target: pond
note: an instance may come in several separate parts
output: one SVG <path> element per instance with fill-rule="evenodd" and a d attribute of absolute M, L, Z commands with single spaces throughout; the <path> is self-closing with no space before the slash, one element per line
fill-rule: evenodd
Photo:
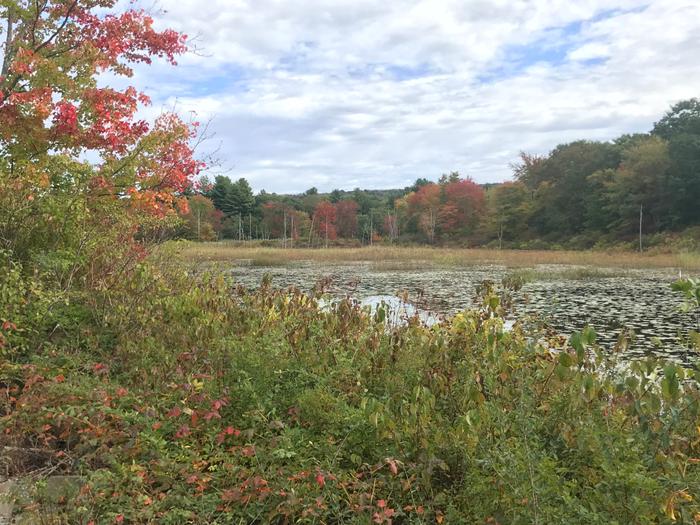
<path fill-rule="evenodd" d="M 526 276 L 526 283 L 515 295 L 516 315 L 540 318 L 560 334 L 567 335 L 590 324 L 597 331 L 599 343 L 609 348 L 616 342 L 621 330 L 628 328 L 633 330 L 635 337 L 627 352 L 631 358 L 654 354 L 687 362 L 695 359 L 683 343 L 684 334 L 695 327 L 694 316 L 681 312 L 682 297 L 669 287 L 679 276 L 677 270 L 626 270 L 554 265 L 542 265 L 526 270 L 515 270 L 516 274 Z M 485 280 L 499 282 L 514 271 L 503 266 L 490 264 L 455 268 L 443 268 L 417 264 L 404 267 L 367 263 L 332 264 L 308 262 L 285 266 L 252 266 L 241 262 L 230 270 L 236 280 L 247 287 L 257 287 L 266 273 L 271 276 L 273 286 L 283 288 L 294 286 L 308 292 L 322 280 L 330 297 L 352 297 L 368 305 L 407 293 L 410 302 L 429 318 L 448 316 L 474 305 L 477 286 Z"/>

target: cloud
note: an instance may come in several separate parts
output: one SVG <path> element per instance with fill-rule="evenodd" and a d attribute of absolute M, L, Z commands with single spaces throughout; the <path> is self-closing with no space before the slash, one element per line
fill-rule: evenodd
<path fill-rule="evenodd" d="M 700 4 L 694 0 L 472 0 L 396 0 L 388 3 L 365 0 L 309 0 L 302 2 L 281 2 L 274 0 L 180 0 L 167 4 L 167 11 L 156 15 L 157 24 L 193 35 L 200 51 L 184 57 L 176 69 L 161 65 L 138 69 L 132 82 L 152 94 L 156 108 L 177 106 L 180 111 L 194 111 L 202 121 L 211 117 L 224 164 L 232 177 L 247 177 L 255 189 L 283 192 L 301 191 L 313 185 L 323 190 L 406 186 L 418 177 L 437 178 L 441 173 L 456 170 L 481 182 L 506 180 L 520 150 L 543 153 L 562 142 L 583 138 L 608 140 L 624 132 L 646 131 L 676 100 L 700 95 L 700 39 Z"/>

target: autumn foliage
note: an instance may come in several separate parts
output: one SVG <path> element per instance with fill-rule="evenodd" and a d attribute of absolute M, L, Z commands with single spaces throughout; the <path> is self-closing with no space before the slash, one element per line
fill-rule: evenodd
<path fill-rule="evenodd" d="M 486 284 L 476 306 L 432 327 L 423 326 L 417 317 L 391 327 L 385 323 L 388 305 L 371 312 L 349 299 L 330 302 L 320 289 L 317 296 L 273 288 L 267 279 L 257 291 L 247 290 L 220 273 L 195 272 L 172 262 L 174 254 L 165 251 L 110 294 L 109 308 L 93 311 L 74 303 L 69 315 L 83 319 L 78 327 L 62 318 L 63 332 L 40 340 L 49 350 L 34 353 L 32 360 L 0 362 L 0 447 L 0 464 L 13 476 L 29 471 L 51 471 L 80 476 L 69 495 L 54 502 L 43 495 L 41 483 L 24 491 L 33 499 L 20 509 L 70 524 L 293 523 L 410 524 L 435 523 L 694 523 L 699 513 L 700 472 L 695 467 L 699 455 L 700 373 L 676 363 L 620 359 L 603 351 L 590 327 L 566 339 L 523 323 L 505 331 L 509 291 Z M 17 315 L 0 326 L 5 341 L 1 356 L 20 341 L 29 325 Z M 17 282 L 0 275 L 0 299 Z M 24 290 L 36 309 L 43 300 L 35 291 Z M 55 321 L 57 306 L 42 313 Z"/>
<path fill-rule="evenodd" d="M 359 207 L 357 203 L 354 200 L 348 199 L 339 202 L 335 204 L 336 212 L 336 226 L 339 236 L 345 238 L 354 238 L 358 232 L 358 218 L 357 218 Z"/>
<path fill-rule="evenodd" d="M 485 193 L 481 186 L 470 179 L 461 179 L 454 176 L 453 180 L 443 181 L 439 184 L 431 183 L 424 185 L 404 198 L 407 220 L 413 223 L 426 238 L 430 242 L 434 242 L 438 236 L 449 237 L 458 234 L 467 235 L 473 231 L 479 223 L 485 211 Z"/>
<path fill-rule="evenodd" d="M 96 236 L 90 242 L 67 233 L 85 233 L 86 221 L 103 237 L 115 241 L 111 232 L 117 232 L 121 246 L 141 242 L 135 235 L 187 205 L 180 196 L 203 166 L 194 156 L 190 142 L 197 128 L 166 112 L 151 123 L 139 118 L 139 108 L 149 104 L 148 96 L 131 87 L 119 90 L 103 85 L 98 76 L 104 73 L 129 77 L 135 64 L 148 64 L 156 57 L 175 64 L 176 57 L 186 51 L 186 37 L 172 30 L 156 31 L 152 18 L 143 11 L 130 9 L 118 14 L 112 12 L 117 0 L 52 0 L 30 3 L 17 0 L 2 3 L 0 19 L 4 21 L 0 81 L 0 164 L 1 200 L 0 226 L 4 247 L 23 257 L 36 250 L 39 239 L 54 238 L 68 250 L 79 244 L 96 246 Z"/>
<path fill-rule="evenodd" d="M 315 232 L 320 238 L 332 240 L 337 238 L 337 231 L 336 227 L 337 213 L 336 207 L 331 203 L 327 201 L 322 201 L 316 206 L 313 217 L 313 221 Z"/>

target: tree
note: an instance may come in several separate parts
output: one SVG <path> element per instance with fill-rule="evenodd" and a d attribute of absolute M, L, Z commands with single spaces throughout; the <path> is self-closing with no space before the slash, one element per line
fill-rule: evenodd
<path fill-rule="evenodd" d="M 0 24 L 4 43 L 0 55 L 0 203 L 0 244 L 21 260 L 29 260 L 34 252 L 62 250 L 73 255 L 75 264 L 90 265 L 93 276 L 101 264 L 107 267 L 116 264 L 118 247 L 129 250 L 148 241 L 150 233 L 159 234 L 162 222 L 176 216 L 176 207 L 186 208 L 186 201 L 181 197 L 203 165 L 195 160 L 189 142 L 196 130 L 171 113 L 164 113 L 151 124 L 136 117 L 138 108 L 148 102 L 148 97 L 132 87 L 119 90 L 98 85 L 97 77 L 104 73 L 129 77 L 133 63 L 149 63 L 158 56 L 174 64 L 176 56 L 186 51 L 185 37 L 172 30 L 156 31 L 148 14 L 130 8 L 119 15 L 110 12 L 117 0 L 47 0 L 31 3 L 20 0 L 5 0 L 0 3 Z"/>
<path fill-rule="evenodd" d="M 317 236 L 325 240 L 326 246 L 329 240 L 333 240 L 337 238 L 336 223 L 336 209 L 334 205 L 327 201 L 320 201 L 316 207 L 312 222 L 314 225 L 314 230 Z"/>
<path fill-rule="evenodd" d="M 359 208 L 359 213 L 364 215 L 368 215 L 372 207 L 372 200 L 366 192 L 359 189 L 360 188 L 354 188 L 352 195 L 352 200 L 358 204 Z"/>
<path fill-rule="evenodd" d="M 213 189 L 213 183 L 208 175 L 201 175 L 194 184 L 192 189 L 196 192 L 208 198 L 211 198 L 211 193 Z"/>
<path fill-rule="evenodd" d="M 215 206 L 218 210 L 222 211 L 225 215 L 229 216 L 231 211 L 229 198 L 233 190 L 233 183 L 228 177 L 222 176 L 217 176 L 213 185 L 209 193 L 209 195 Z"/>
<path fill-rule="evenodd" d="M 668 141 L 669 155 L 672 164 L 669 175 L 669 188 L 673 196 L 674 222 L 679 226 L 685 226 L 700 223 L 700 172 L 700 99 L 694 98 L 677 103 L 655 126 L 652 133 Z"/>
<path fill-rule="evenodd" d="M 437 227 L 439 231 L 446 234 L 455 233 L 460 226 L 460 212 L 456 205 L 449 203 L 445 203 L 438 209 L 437 218 Z"/>
<path fill-rule="evenodd" d="M 399 222 L 396 213 L 390 213 L 385 216 L 384 220 L 383 229 L 385 235 L 389 238 L 392 243 L 398 239 L 399 235 Z"/>
<path fill-rule="evenodd" d="M 193 195 L 188 200 L 188 210 L 182 217 L 184 221 L 184 236 L 190 239 L 201 241 L 211 241 L 216 240 L 222 227 L 223 212 L 216 209 L 212 201 L 202 195 Z"/>
<path fill-rule="evenodd" d="M 335 189 L 330 193 L 329 198 L 330 202 L 335 204 L 341 201 L 343 194 L 344 193 L 337 189 Z"/>
<path fill-rule="evenodd" d="M 528 226 L 532 213 L 532 200 L 531 193 L 522 182 L 515 181 L 502 183 L 492 188 L 488 195 L 488 215 L 490 220 L 487 226 L 490 237 L 501 241 L 521 241 L 528 240 L 530 236 Z"/>
<path fill-rule="evenodd" d="M 358 221 L 357 217 L 359 208 L 358 204 L 353 200 L 344 200 L 339 202 L 335 205 L 336 213 L 336 225 L 338 237 L 346 238 L 352 238 L 356 237 L 358 230 Z"/>
<path fill-rule="evenodd" d="M 441 203 L 441 189 L 439 185 L 432 183 L 427 185 L 421 186 L 419 190 L 406 196 L 407 204 L 407 214 L 409 218 L 415 218 L 418 229 L 424 234 L 429 243 L 435 242 L 438 213 Z"/>
<path fill-rule="evenodd" d="M 413 185 L 407 190 L 410 192 L 415 192 L 417 191 L 422 187 L 433 183 L 431 181 L 425 178 L 418 178 Z"/>
<path fill-rule="evenodd" d="M 670 141 L 674 137 L 680 135 L 700 135 L 700 99 L 696 98 L 682 101 L 674 105 L 659 122 L 655 123 L 652 133 Z"/>
<path fill-rule="evenodd" d="M 262 214 L 263 216 L 262 223 L 268 235 L 274 238 L 291 239 L 295 240 L 308 234 L 309 228 L 309 218 L 307 214 L 295 209 L 288 204 L 281 202 L 270 201 L 263 205 Z"/>
<path fill-rule="evenodd" d="M 439 184 L 444 185 L 460 181 L 461 179 L 459 172 L 454 171 L 449 174 L 444 174 L 440 177 L 439 182 Z"/>
<path fill-rule="evenodd" d="M 252 214 L 254 210 L 256 201 L 251 188 L 246 179 L 242 178 L 235 182 L 224 176 L 217 176 L 214 184 L 209 194 L 216 207 L 223 212 L 226 216 L 237 220 Z"/>
<path fill-rule="evenodd" d="M 231 216 L 241 216 L 245 217 L 252 213 L 255 202 L 255 199 L 251 188 L 248 182 L 245 178 L 241 178 L 231 185 L 230 192 L 227 201 Z"/>
<path fill-rule="evenodd" d="M 546 158 L 521 155 L 521 163 L 514 167 L 515 177 L 533 191 L 535 208 L 533 214 L 532 224 L 539 234 L 553 238 L 568 238 L 585 230 L 586 218 L 593 210 L 586 208 L 586 203 L 593 188 L 590 184 L 589 176 L 600 170 L 617 167 L 620 160 L 620 150 L 610 143 L 584 141 L 578 141 L 567 144 L 558 145 Z"/>
<path fill-rule="evenodd" d="M 642 211 L 644 232 L 655 232 L 671 222 L 669 215 L 672 209 L 670 205 L 671 197 L 668 191 L 668 178 L 671 165 L 668 144 L 665 140 L 657 136 L 648 136 L 643 139 L 631 142 L 628 148 L 623 151 L 621 164 L 607 180 L 606 210 L 615 216 L 614 220 L 610 225 L 613 230 L 619 234 L 628 235 L 638 232 L 640 210 Z M 608 176 L 606 171 L 596 176 L 600 178 Z"/>
<path fill-rule="evenodd" d="M 485 194 L 483 188 L 469 178 L 463 179 L 455 178 L 451 176 L 443 187 L 443 209 L 440 213 L 443 217 L 441 229 L 446 233 L 454 232 L 459 229 L 462 234 L 473 232 L 480 220 L 485 210 Z M 448 215 L 451 219 L 447 219 Z"/>
<path fill-rule="evenodd" d="M 298 203 L 299 208 L 306 212 L 310 216 L 312 216 L 319 202 L 323 200 L 321 196 L 315 191 L 308 190 L 308 191 L 296 199 L 295 199 Z M 312 190 L 316 190 L 313 187 Z"/>
<path fill-rule="evenodd" d="M 544 180 L 542 173 L 542 168 L 545 161 L 546 157 L 531 154 L 521 151 L 519 154 L 519 161 L 511 165 L 515 179 L 524 184 L 530 189 L 535 190 Z"/>

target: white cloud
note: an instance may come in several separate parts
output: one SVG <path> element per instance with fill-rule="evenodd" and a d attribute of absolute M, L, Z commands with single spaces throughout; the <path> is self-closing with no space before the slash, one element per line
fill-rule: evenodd
<path fill-rule="evenodd" d="M 579 138 L 610 139 L 623 132 L 646 131 L 675 100 L 700 95 L 700 38 L 700 4 L 695 0 L 583 0 L 574 2 L 562 0 L 404 0 L 381 3 L 374 0 L 308 0 L 300 3 L 271 0 L 168 0 L 167 12 L 157 16 L 157 23 L 195 36 L 204 53 L 187 55 L 175 71 L 161 65 L 138 69 L 133 82 L 153 95 L 156 106 L 177 104 L 180 109 L 196 111 L 203 120 L 211 116 L 231 177 L 247 177 L 255 188 L 273 191 L 301 191 L 313 185 L 322 189 L 405 186 L 418 177 L 436 178 L 443 172 L 458 170 L 482 182 L 504 180 L 510 176 L 509 165 L 521 150 L 544 153 L 559 143 Z"/>
<path fill-rule="evenodd" d="M 575 49 L 568 54 L 568 57 L 572 60 L 584 61 L 589 60 L 607 58 L 611 55 L 609 47 L 603 43 L 597 42 L 591 42 L 583 45 Z"/>

